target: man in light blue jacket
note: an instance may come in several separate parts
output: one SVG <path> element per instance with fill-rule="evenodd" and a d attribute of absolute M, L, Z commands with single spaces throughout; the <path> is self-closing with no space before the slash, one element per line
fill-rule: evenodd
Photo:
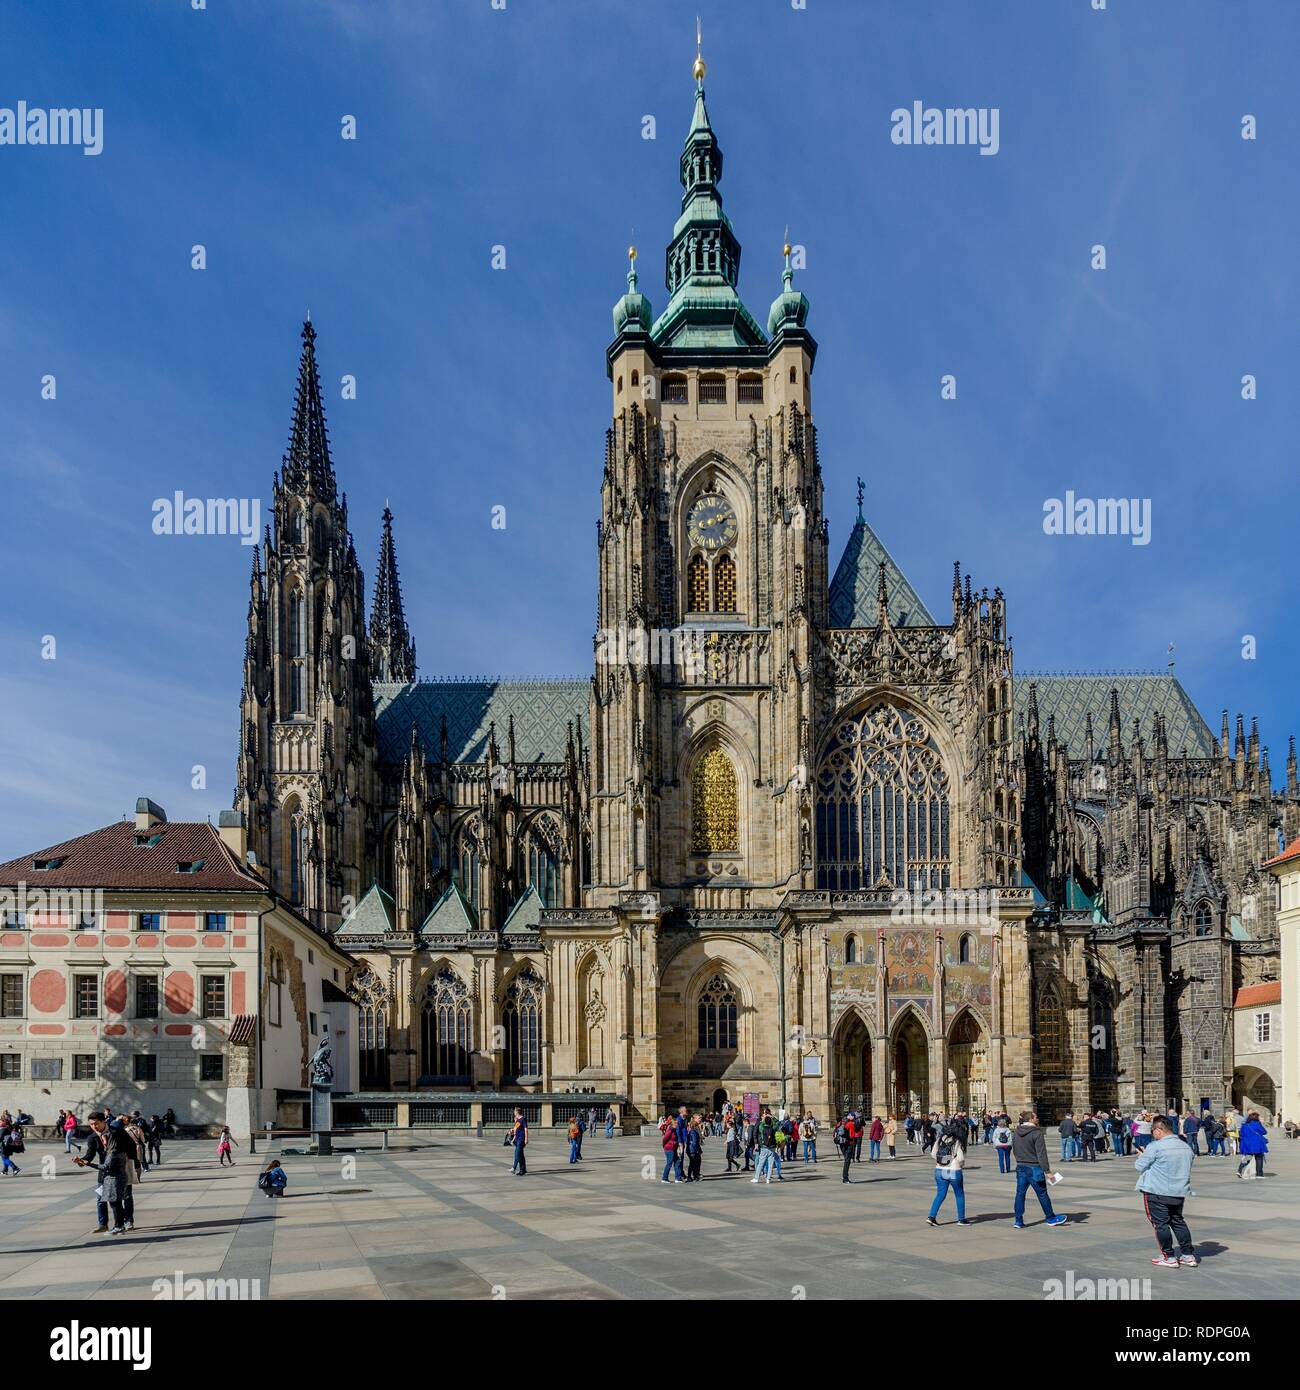
<path fill-rule="evenodd" d="M 1161 1254 L 1151 1262 L 1164 1268 L 1196 1267 L 1198 1263 L 1189 1230 L 1183 1216 L 1184 1199 L 1191 1194 L 1190 1179 L 1193 1156 L 1189 1147 L 1178 1136 L 1169 1119 L 1161 1117 L 1152 1121 L 1152 1142 L 1136 1156 L 1135 1165 L 1139 1175 L 1135 1188 L 1143 1194 L 1145 1212 L 1154 1230 Z M 1175 1236 L 1178 1243 L 1177 1256 L 1173 1252 Z"/>

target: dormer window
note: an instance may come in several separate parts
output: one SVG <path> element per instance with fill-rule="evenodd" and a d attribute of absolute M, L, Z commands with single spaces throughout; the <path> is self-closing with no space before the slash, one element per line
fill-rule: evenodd
<path fill-rule="evenodd" d="M 178 861 L 176 868 L 177 873 L 195 875 L 203 869 L 205 860 L 199 860 L 197 861 Z"/>
<path fill-rule="evenodd" d="M 34 871 L 46 871 L 58 869 L 64 862 L 62 858 L 47 858 L 43 859 L 37 858 L 32 860 L 32 867 Z"/>
<path fill-rule="evenodd" d="M 160 843 L 162 836 L 161 832 L 153 833 L 139 832 L 134 835 L 134 845 L 137 847 L 152 847 Z"/>

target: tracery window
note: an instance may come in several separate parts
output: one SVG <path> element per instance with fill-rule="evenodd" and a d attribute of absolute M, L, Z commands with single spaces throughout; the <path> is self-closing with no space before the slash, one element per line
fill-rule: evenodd
<path fill-rule="evenodd" d="M 542 982 L 530 966 L 526 966 L 514 978 L 506 992 L 502 1007 L 502 1020 L 505 1030 L 505 1049 L 503 1063 L 503 1081 L 509 1084 L 540 1077 Z"/>
<path fill-rule="evenodd" d="M 1194 922 L 1196 936 L 1205 936 L 1209 935 L 1212 923 L 1211 909 L 1207 903 L 1202 902 L 1196 907 Z"/>
<path fill-rule="evenodd" d="M 1035 1027 L 1035 1036 L 1041 1062 L 1048 1067 L 1060 1067 L 1064 1065 L 1065 1025 L 1064 1010 L 1059 996 L 1054 988 L 1049 985 L 1043 989 L 1039 997 Z"/>
<path fill-rule="evenodd" d="M 692 776 L 692 825 L 691 852 L 697 854 L 735 853 L 739 851 L 739 818 L 737 777 L 730 758 L 722 748 L 714 747 L 698 758 Z"/>
<path fill-rule="evenodd" d="M 387 994 L 375 973 L 368 967 L 364 967 L 354 980 L 349 993 L 357 1005 L 359 1066 L 362 1085 L 366 1087 L 389 1086 L 388 1059 L 388 1022 Z"/>
<path fill-rule="evenodd" d="M 421 1008 L 422 1074 L 442 1081 L 463 1082 L 470 1078 L 471 1027 L 471 1006 L 467 986 L 449 967 L 443 966 L 427 986 Z"/>
<path fill-rule="evenodd" d="M 471 823 L 462 827 L 457 836 L 454 864 L 454 873 L 457 885 L 470 905 L 477 910 L 479 894 L 479 859 L 476 827 Z"/>
<path fill-rule="evenodd" d="M 915 891 L 945 888 L 951 882 L 949 780 L 934 737 L 923 720 L 886 703 L 841 723 L 820 763 L 817 780 L 818 886 L 827 890 L 872 890 L 882 885 Z"/>
<path fill-rule="evenodd" d="M 533 824 L 527 837 L 525 855 L 525 869 L 527 882 L 534 888 L 546 908 L 560 905 L 560 858 L 558 836 L 550 822 L 543 820 Z"/>
<path fill-rule="evenodd" d="M 697 1045 L 700 1050 L 717 1051 L 737 1051 L 737 1027 L 738 1001 L 733 986 L 721 975 L 714 975 L 700 994 L 697 1010 Z"/>

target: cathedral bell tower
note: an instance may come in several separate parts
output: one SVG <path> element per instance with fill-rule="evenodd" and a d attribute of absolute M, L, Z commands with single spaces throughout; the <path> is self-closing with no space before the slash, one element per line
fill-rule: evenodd
<path fill-rule="evenodd" d="M 376 742 L 364 612 L 364 583 L 348 527 L 346 497 L 337 495 L 315 354 L 316 332 L 309 320 L 302 328 L 302 347 L 290 440 L 273 488 L 273 523 L 267 529 L 261 558 L 253 556 L 235 807 L 246 815 L 250 848 L 272 887 L 322 928 L 334 927 L 370 884 L 375 852 Z"/>
<path fill-rule="evenodd" d="M 706 107 L 703 58 L 696 57 L 694 111 L 680 160 L 682 207 L 666 252 L 667 305 L 656 320 L 638 285 L 635 248 L 629 248 L 628 291 L 613 308 L 615 338 L 606 353 L 614 403 L 601 492 L 598 631 L 591 705 L 592 859 L 590 905 L 613 905 L 626 892 L 651 893 L 686 907 L 773 906 L 790 887 L 811 886 L 810 752 L 812 633 L 827 622 L 826 531 L 809 389 L 817 345 L 806 328 L 808 300 L 794 288 L 791 249 L 787 244 L 783 284 L 763 330 L 736 293 L 742 251 L 718 192 L 724 159 Z"/>

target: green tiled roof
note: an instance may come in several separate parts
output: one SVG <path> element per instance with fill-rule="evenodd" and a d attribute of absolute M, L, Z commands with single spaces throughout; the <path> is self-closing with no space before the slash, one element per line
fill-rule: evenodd
<path fill-rule="evenodd" d="M 934 626 L 934 619 L 886 549 L 869 525 L 859 515 L 830 585 L 830 625 L 834 628 L 876 627 L 879 565 L 884 562 L 890 622 L 895 626 Z"/>
<path fill-rule="evenodd" d="M 380 935 L 394 930 L 394 899 L 377 885 L 373 884 L 338 929 L 340 933 L 363 935 Z"/>
<path fill-rule="evenodd" d="M 1030 684 L 1036 685 L 1041 735 L 1045 738 L 1049 715 L 1054 718 L 1056 739 L 1067 746 L 1071 758 L 1087 757 L 1086 716 L 1091 713 L 1095 749 L 1104 749 L 1108 739 L 1111 688 L 1117 689 L 1123 743 L 1128 748 L 1134 720 L 1138 721 L 1143 739 L 1150 744 L 1156 714 L 1165 717 L 1170 756 L 1179 756 L 1184 749 L 1192 757 L 1214 757 L 1217 744 L 1210 729 L 1175 676 L 1165 673 L 1137 674 L 1043 674 L 1018 672 L 1015 681 L 1015 710 L 1019 719 L 1027 712 Z"/>
<path fill-rule="evenodd" d="M 541 919 L 543 908 L 542 900 L 534 888 L 530 883 L 507 917 L 502 928 L 504 932 L 531 932 L 536 931 Z"/>
<path fill-rule="evenodd" d="M 451 883 L 431 910 L 420 929 L 419 934 L 437 936 L 455 934 L 466 934 L 476 929 L 473 914 L 457 886 Z"/>
<path fill-rule="evenodd" d="M 440 756 L 440 726 L 445 717 L 448 729 L 448 757 L 452 762 L 473 763 L 485 760 L 489 726 L 494 723 L 500 757 L 506 757 L 508 720 L 513 714 L 517 757 L 523 762 L 561 763 L 565 758 L 568 722 L 584 730 L 590 689 L 588 681 L 427 681 L 404 684 L 376 683 L 374 689 L 381 761 L 400 762 L 409 753 L 412 725 L 417 723 L 426 756 L 436 761 Z"/>

